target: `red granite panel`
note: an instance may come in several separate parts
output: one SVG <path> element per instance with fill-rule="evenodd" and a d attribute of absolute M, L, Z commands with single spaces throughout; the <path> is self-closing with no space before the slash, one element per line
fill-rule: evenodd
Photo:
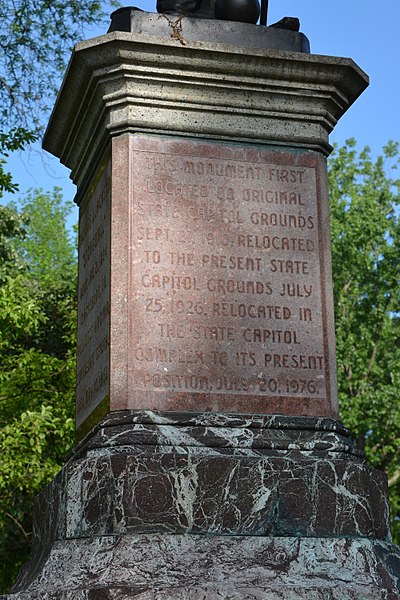
<path fill-rule="evenodd" d="M 265 150 L 250 146 L 228 145 L 136 135 L 131 137 L 130 159 L 131 179 L 129 198 L 130 228 L 130 256 L 128 364 L 128 407 L 170 410 L 211 410 L 308 415 L 336 415 L 336 393 L 332 393 L 332 375 L 334 371 L 334 345 L 329 339 L 333 330 L 333 316 L 327 313 L 327 300 L 331 304 L 330 274 L 327 270 L 327 202 L 325 182 L 326 164 L 316 153 L 301 151 Z"/>

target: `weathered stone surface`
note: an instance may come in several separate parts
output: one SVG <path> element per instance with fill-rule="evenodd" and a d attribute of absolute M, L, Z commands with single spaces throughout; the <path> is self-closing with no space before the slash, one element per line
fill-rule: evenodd
<path fill-rule="evenodd" d="M 215 412 L 240 412 L 337 416 L 337 394 L 329 254 L 329 226 L 325 160 L 315 152 L 278 150 L 132 135 L 129 140 L 129 162 L 131 169 L 129 262 L 131 266 L 129 288 L 135 292 L 128 297 L 128 324 L 127 361 L 128 377 L 127 408 L 151 407 L 160 410 L 211 410 Z"/>
<path fill-rule="evenodd" d="M 256 28 L 260 48 L 241 46 L 240 39 L 248 39 L 249 24 L 224 24 L 235 38 L 235 46 L 213 41 L 210 22 L 203 25 L 212 38 L 184 39 L 166 34 L 171 26 L 165 18 L 134 12 L 128 33 L 117 31 L 77 45 L 43 144 L 72 170 L 72 178 L 78 185 L 77 202 L 80 206 L 80 266 L 77 403 L 77 427 L 82 437 L 106 412 L 125 409 L 196 410 L 338 417 L 329 243 L 329 226 L 325 155 L 329 153 L 328 132 L 367 85 L 367 77 L 352 61 L 264 48 L 269 33 Z M 199 24 L 183 18 L 182 29 L 194 38 Z M 271 32 L 271 36 L 293 37 L 291 32 Z"/>
<path fill-rule="evenodd" d="M 382 473 L 369 468 L 356 452 L 338 423 L 332 420 L 304 419 L 299 424 L 309 429 L 287 429 L 285 433 L 268 427 L 268 419 L 235 416 L 217 415 L 207 421 L 207 414 L 187 416 L 181 415 L 182 422 L 168 414 L 138 413 L 133 412 L 117 414 L 104 422 L 77 452 L 77 457 L 69 462 L 55 481 L 37 500 L 39 511 L 43 516 L 48 505 L 48 520 L 53 521 L 54 507 L 58 506 L 58 517 L 52 526 L 61 539 L 142 532 L 234 534 L 264 536 L 358 536 L 387 540 L 389 535 L 387 524 L 386 478 Z M 46 531 L 42 534 L 39 521 L 36 548 L 49 546 L 55 537 L 49 539 Z M 282 416 L 278 421 L 275 426 L 286 422 Z M 248 427 L 238 428 L 240 420 Z M 290 423 L 295 427 L 295 417 Z"/>
<path fill-rule="evenodd" d="M 203 587 L 199 585 L 189 589 L 183 587 L 170 590 L 150 590 L 138 593 L 136 588 L 101 588 L 87 591 L 64 591 L 52 593 L 29 594 L 21 593 L 5 596 L 6 599 L 37 600 L 129 600 L 133 599 L 138 600 L 268 600 L 398 600 L 399 596 L 396 592 L 389 592 L 385 590 L 370 589 L 366 586 L 352 586 L 352 589 L 339 588 L 333 589 L 323 588 L 304 588 L 280 586 L 278 589 L 264 586 L 255 586 L 241 587 L 237 585 L 233 588 L 228 585 L 223 587 L 223 585 Z"/>
<path fill-rule="evenodd" d="M 78 369 L 78 422 L 81 434 L 92 429 L 61 472 L 36 500 L 33 557 L 21 572 L 9 600 L 146 599 L 392 600 L 399 598 L 400 550 L 389 542 L 386 477 L 368 467 L 337 420 L 336 402 L 326 166 L 324 157 L 330 152 L 328 136 L 336 122 L 367 85 L 367 76 L 350 60 L 214 42 L 212 30 L 208 39 L 188 40 L 181 33 L 196 37 L 195 26 L 187 21 L 157 22 L 142 15 L 128 33 L 117 31 L 77 45 L 43 145 L 69 167 L 79 188 L 76 200 L 80 208 L 80 327 Z M 255 328 L 269 332 L 267 340 L 213 339 L 181 342 L 185 327 L 210 322 L 216 332 L 230 328 L 229 321 L 251 315 L 208 314 L 209 306 L 225 302 L 228 264 L 248 275 L 247 306 L 253 306 L 258 288 L 275 294 L 271 316 L 257 315 Z M 278 252 L 286 268 L 271 282 L 264 280 L 276 248 L 265 246 L 271 234 L 270 199 L 276 198 L 281 217 L 313 224 L 304 236 L 290 235 L 291 267 Z M 212 383 L 205 393 L 188 385 L 160 390 L 156 378 L 198 377 L 200 364 Z M 275 298 L 282 292 L 296 317 L 289 328 L 272 327 L 261 321 L 280 321 L 285 312 Z M 176 277 L 194 283 L 186 296 L 179 286 L 166 285 Z M 251 214 L 264 214 L 266 230 L 251 228 Z M 258 185 L 244 185 L 242 174 L 263 173 Z M 216 354 L 213 366 L 201 353 L 206 351 Z M 169 355 L 159 343 L 166 331 Z M 109 409 L 115 413 L 93 428 Z M 288 413 L 268 417 L 247 413 Z M 209 281 L 218 281 L 218 290 L 209 290 Z M 292 350 L 301 337 L 302 353 Z M 230 166 L 217 173 L 216 162 Z M 301 303 L 313 294 L 312 307 Z M 276 236 L 283 242 L 285 224 Z M 293 372 L 298 367 L 305 373 L 302 378 Z M 241 329 L 252 330 L 249 319 Z M 232 289 L 234 306 L 239 291 Z M 310 251 L 310 260 L 300 257 Z"/>
<path fill-rule="evenodd" d="M 111 16 L 113 20 L 108 31 L 124 31 L 132 33 L 137 33 L 179 40 L 184 45 L 189 41 L 203 41 L 221 44 L 230 44 L 256 48 L 264 48 L 300 52 L 309 52 L 310 49 L 308 39 L 301 33 L 278 28 L 259 26 L 232 21 L 212 20 L 162 14 L 150 13 L 127 7 L 116 11 Z"/>
<path fill-rule="evenodd" d="M 329 214 L 325 159 L 314 152 L 172 139 L 164 137 L 127 134 L 113 140 L 111 154 L 106 156 L 80 206 L 77 398 L 77 426 L 81 435 L 108 411 L 148 408 L 169 411 L 183 410 L 324 416 L 338 416 L 329 238 Z"/>
<path fill-rule="evenodd" d="M 239 413 L 235 414 L 202 412 L 160 412 L 134 410 L 136 411 L 114 411 L 93 428 L 90 434 L 77 446 L 75 454 L 78 459 L 86 452 L 92 456 L 95 450 L 98 456 L 103 452 L 108 454 L 108 449 L 123 450 L 126 446 L 131 447 L 137 445 L 159 446 L 160 451 L 166 447 L 170 453 L 175 449 L 180 453 L 192 453 L 217 452 L 220 447 L 227 454 L 258 456 L 266 451 L 271 456 L 303 455 L 304 457 L 337 458 L 344 458 L 348 460 L 359 460 L 364 458 L 362 452 L 356 448 L 348 432 L 340 422 L 330 418 L 292 417 L 281 415 L 262 415 Z"/>
<path fill-rule="evenodd" d="M 8 600 L 94 599 L 186 599 L 197 600 L 232 599 L 337 600 L 395 600 L 399 598 L 399 578 L 400 550 L 392 545 L 367 539 L 235 537 L 183 535 L 143 535 L 110 536 L 93 539 L 71 540 L 55 544 L 39 576 L 32 581 L 24 580 L 23 573 L 13 593 L 4 598 Z M 26 587 L 22 594 L 17 590 L 25 583 Z"/>
<path fill-rule="evenodd" d="M 98 169 L 91 186 L 80 209 L 79 222 L 79 278 L 77 348 L 76 409 L 78 425 L 92 415 L 109 395 L 110 385 L 110 291 L 111 275 L 110 271 L 111 239 L 111 163 L 107 159 Z M 107 413 L 108 405 L 107 403 L 102 416 Z"/>
<path fill-rule="evenodd" d="M 66 477 L 67 507 L 74 507 L 74 515 L 67 523 L 67 537 L 79 537 L 135 531 L 150 531 L 263 535 L 360 535 L 386 539 L 388 533 L 385 518 L 383 495 L 385 482 L 382 475 L 365 467 L 342 461 L 333 462 L 318 460 L 269 459 L 240 457 L 182 456 L 164 453 L 152 458 L 138 455 L 130 456 L 123 453 L 112 456 L 75 463 Z M 69 484 L 77 479 L 81 482 L 78 489 Z"/>

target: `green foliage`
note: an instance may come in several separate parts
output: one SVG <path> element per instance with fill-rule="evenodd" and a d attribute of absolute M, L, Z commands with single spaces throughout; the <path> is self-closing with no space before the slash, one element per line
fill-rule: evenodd
<path fill-rule="evenodd" d="M 15 272 L 18 262 L 18 255 L 16 248 L 18 241 L 24 234 L 23 222 L 20 216 L 14 209 L 0 205 L 0 281 L 3 281 L 4 276 L 10 269 L 13 265 Z"/>
<path fill-rule="evenodd" d="M 42 133 L 49 111 L 53 104 L 73 45 L 84 37 L 85 29 L 94 25 L 102 25 L 106 33 L 109 13 L 116 0 L 104 2 L 93 0 L 0 0 L 0 198 L 4 192 L 15 192 L 19 187 L 6 167 L 6 160 L 10 152 L 24 149 Z"/>
<path fill-rule="evenodd" d="M 0 0 L 0 12 L 2 16 L 0 27 L 0 130 L 8 132 L 10 128 L 23 127 L 32 132 L 42 128 L 43 118 L 51 107 L 73 45 L 84 36 L 85 29 L 89 26 L 103 23 L 105 32 L 110 4 L 94 0 L 17 0 Z"/>
<path fill-rule="evenodd" d="M 75 250 L 75 241 L 71 237 L 66 228 L 66 221 L 73 208 L 73 202 L 64 202 L 60 188 L 54 188 L 53 193 L 45 193 L 41 190 L 30 191 L 19 204 L 23 221 L 29 224 L 29 234 L 22 239 L 19 245 L 24 260 L 33 279 L 38 279 L 47 286 L 52 286 L 53 282 L 58 284 L 62 281 L 66 286 L 71 286 L 71 280 L 74 284 L 74 276 L 76 267 Z"/>
<path fill-rule="evenodd" d="M 373 161 L 368 147 L 358 153 L 354 140 L 349 140 L 343 148 L 336 149 L 330 160 L 329 182 L 330 187 L 332 251 L 336 325 L 339 395 L 342 419 L 364 451 L 370 464 L 388 472 L 394 537 L 400 541 L 400 358 L 400 181 L 395 175 L 399 162 L 398 145 L 391 142 L 383 150 L 383 154 Z"/>
<path fill-rule="evenodd" d="M 28 557 L 31 531 L 31 502 L 33 497 L 62 464 L 66 448 L 72 445 L 75 367 L 76 261 L 74 244 L 67 234 L 64 222 L 71 207 L 63 202 L 58 190 L 51 194 L 29 193 L 20 206 L 0 206 L 0 424 L 0 449 L 6 457 L 0 464 L 0 591 L 6 589 L 14 580 L 19 567 Z M 7 160 L 11 153 L 25 149 L 40 136 L 54 100 L 73 45 L 85 36 L 85 29 L 96 24 L 107 30 L 109 12 L 115 3 L 96 0 L 0 0 L 0 189 L 0 196 L 18 190 L 18 183 L 7 167 Z"/>
<path fill-rule="evenodd" d="M 74 428 L 72 419 L 60 414 L 60 411 L 50 406 L 43 405 L 39 410 L 23 412 L 0 430 L 0 450 L 2 457 L 2 465 L 0 475 L 0 517 L 1 531 L 0 536 L 1 582 L 4 589 L 14 580 L 22 564 L 29 559 L 31 531 L 31 508 L 34 496 L 57 472 L 68 448 L 69 433 Z"/>
<path fill-rule="evenodd" d="M 76 295 L 76 248 L 66 229 L 66 220 L 71 209 L 70 204 L 63 202 L 58 190 L 46 194 L 39 190 L 28 194 L 19 206 L 0 207 L 0 359 L 2 366 L 0 377 L 0 451 L 3 457 L 0 466 L 0 590 L 6 590 L 15 578 L 19 568 L 28 558 L 32 526 L 31 513 L 33 498 L 60 468 L 73 442 L 74 425 L 73 421 L 74 405 Z"/>
<path fill-rule="evenodd" d="M 13 193 L 18 190 L 18 184 L 14 182 L 11 173 L 5 170 L 6 160 L 11 152 L 24 149 L 29 144 L 33 142 L 37 139 L 37 135 L 33 132 L 21 127 L 10 128 L 7 133 L 0 131 L 0 198 L 3 196 L 4 192 L 9 192 Z"/>

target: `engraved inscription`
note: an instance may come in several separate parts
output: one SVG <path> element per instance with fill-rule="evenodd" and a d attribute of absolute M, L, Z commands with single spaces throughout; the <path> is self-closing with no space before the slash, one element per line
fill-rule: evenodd
<path fill-rule="evenodd" d="M 321 261 L 322 255 L 316 167 L 299 160 L 298 155 L 275 151 L 222 149 L 211 144 L 197 154 L 195 142 L 181 150 L 179 144 L 147 144 L 145 149 L 135 148 L 132 162 L 131 223 L 131 263 L 132 323 L 130 353 L 131 384 L 135 390 L 192 392 L 282 398 L 308 398 L 320 400 L 327 397 L 327 357 L 324 342 L 325 323 L 323 314 Z"/>
<path fill-rule="evenodd" d="M 110 259 L 110 165 L 108 164 L 92 191 L 82 204 L 79 222 L 79 276 L 78 301 L 77 383 L 76 398 L 77 414 L 77 425 L 78 427 L 109 393 L 109 369 L 110 273 L 109 269 Z"/>

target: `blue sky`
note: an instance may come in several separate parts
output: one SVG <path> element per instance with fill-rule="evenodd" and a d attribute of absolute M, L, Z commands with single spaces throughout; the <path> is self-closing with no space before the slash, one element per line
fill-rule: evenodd
<path fill-rule="evenodd" d="M 375 155 L 389 139 L 400 141 L 400 70 L 399 66 L 400 52 L 400 0 L 382 0 L 378 3 L 371 0 L 270 0 L 268 23 L 272 23 L 285 16 L 294 16 L 300 18 L 302 32 L 310 39 L 311 53 L 352 58 L 370 77 L 370 86 L 340 121 L 331 137 L 331 143 L 337 142 L 340 146 L 348 137 L 355 137 L 360 147 L 369 145 Z M 69 171 L 56 160 L 41 150 L 39 144 L 34 151 L 13 156 L 9 164 L 15 178 L 20 184 L 20 193 L 15 195 L 15 200 L 28 189 L 38 187 L 48 190 L 55 186 L 62 187 L 66 198 L 73 199 L 76 189 L 69 179 Z M 137 5 L 144 10 L 155 11 L 155 1 L 138 0 Z M 87 38 L 106 32 L 107 24 L 102 24 L 99 29 L 88 33 Z M 13 198 L 7 195 L 2 202 Z"/>

